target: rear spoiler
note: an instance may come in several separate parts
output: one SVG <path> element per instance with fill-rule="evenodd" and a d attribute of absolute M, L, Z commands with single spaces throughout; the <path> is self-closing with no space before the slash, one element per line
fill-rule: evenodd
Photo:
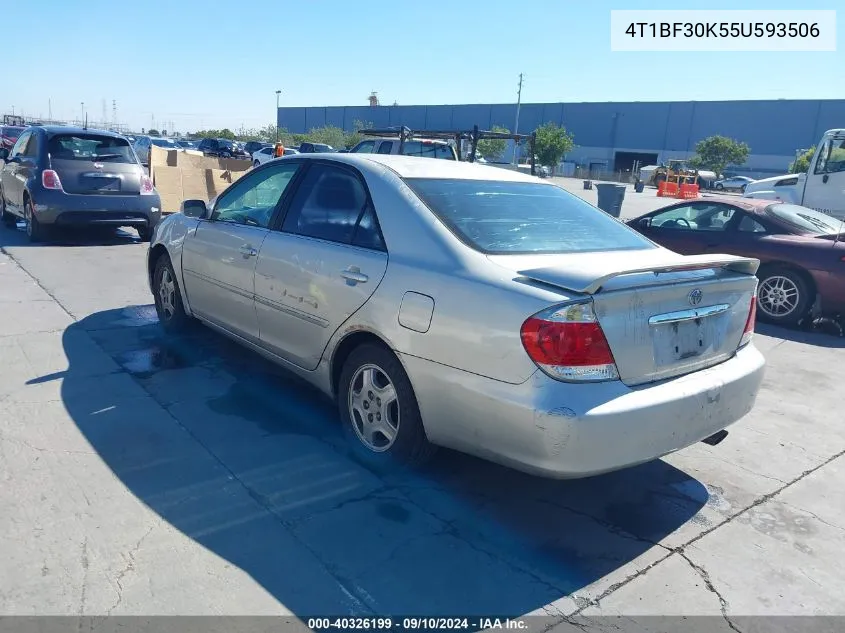
<path fill-rule="evenodd" d="M 652 265 L 639 268 L 631 268 L 613 271 L 595 276 L 589 274 L 584 270 L 570 270 L 553 267 L 518 271 L 519 275 L 545 283 L 549 283 L 580 294 L 595 294 L 608 282 L 614 278 L 627 275 L 651 273 L 655 275 L 666 273 L 712 269 L 722 269 L 745 275 L 755 275 L 761 262 L 757 259 L 725 255 L 714 256 L 708 255 L 696 255 L 679 258 L 676 263 L 664 265 Z"/>

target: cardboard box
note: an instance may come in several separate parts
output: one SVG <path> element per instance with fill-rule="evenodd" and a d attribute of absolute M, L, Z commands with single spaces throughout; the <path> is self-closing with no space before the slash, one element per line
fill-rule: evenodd
<path fill-rule="evenodd" d="M 197 152 L 187 152 L 179 150 L 169 150 L 152 145 L 150 155 L 150 176 L 161 198 L 163 213 L 179 212 L 183 199 L 200 199 L 207 202 L 218 195 L 252 168 L 250 160 L 226 159 L 204 156 Z"/>

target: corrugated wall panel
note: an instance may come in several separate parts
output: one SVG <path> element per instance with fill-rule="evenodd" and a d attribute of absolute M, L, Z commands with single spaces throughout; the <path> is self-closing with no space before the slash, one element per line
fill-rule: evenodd
<path fill-rule="evenodd" d="M 617 123 L 612 147 L 639 148 L 645 149 L 662 146 L 664 139 L 666 123 L 669 116 L 670 103 L 628 103 L 619 105 Z"/>
<path fill-rule="evenodd" d="M 845 128 L 845 101 L 823 101 L 818 103 L 817 108 L 817 117 L 812 135 L 804 140 L 803 144 L 798 148 L 809 148 L 816 144 L 824 132 L 831 129 Z"/>
<path fill-rule="evenodd" d="M 305 114 L 306 108 L 302 107 L 291 107 L 289 108 L 279 108 L 277 118 L 277 127 L 286 129 L 292 133 L 301 133 L 305 131 Z"/>
<path fill-rule="evenodd" d="M 496 125 L 504 127 L 513 132 L 516 108 L 515 104 L 496 104 L 490 106 L 490 113 L 489 122 L 485 122 L 484 127 L 488 129 Z"/>
<path fill-rule="evenodd" d="M 452 123 L 451 128 L 463 130 L 472 129 L 474 125 L 478 125 L 482 129 L 489 127 L 491 115 L 492 105 L 488 104 L 473 104 L 469 105 L 452 106 Z"/>
<path fill-rule="evenodd" d="M 424 125 L 427 129 L 436 130 L 448 130 L 452 129 L 452 119 L 453 107 L 450 105 L 431 105 L 425 107 L 425 116 Z"/>
<path fill-rule="evenodd" d="M 694 112 L 694 104 L 691 102 L 680 102 L 670 104 L 667 121 L 665 123 L 663 141 L 661 145 L 656 146 L 656 148 L 671 151 L 687 151 L 690 140 L 690 133 Z"/>
<path fill-rule="evenodd" d="M 305 109 L 305 132 L 309 131 L 312 129 L 324 126 L 326 124 L 325 113 L 325 107 L 309 107 Z"/>
<path fill-rule="evenodd" d="M 337 107 L 325 107 L 325 118 L 326 124 L 344 129 L 344 121 L 346 108 L 342 106 Z"/>

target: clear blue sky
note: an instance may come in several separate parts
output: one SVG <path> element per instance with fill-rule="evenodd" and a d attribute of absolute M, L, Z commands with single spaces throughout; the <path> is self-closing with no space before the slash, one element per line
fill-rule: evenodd
<path fill-rule="evenodd" d="M 110 119 L 112 99 L 117 100 L 118 120 L 142 127 L 173 121 L 180 132 L 206 127 L 255 127 L 273 122 L 277 88 L 282 90 L 281 106 L 365 104 L 370 91 L 377 90 L 383 104 L 420 104 L 514 102 L 519 72 L 525 73 L 523 102 L 697 100 L 799 98 L 843 98 L 845 82 L 845 42 L 842 37 L 845 7 L 841 2 L 710 0 L 706 8 L 745 9 L 841 9 L 837 26 L 838 53 L 614 53 L 609 50 L 610 9 L 660 9 L 660 3 L 631 0 L 610 3 L 599 0 L 250 0 L 219 2 L 204 0 L 73 0 L 29 0 L 14 19 L 2 18 L 8 32 L 1 111 L 47 116 L 49 99 L 54 117 L 78 118 L 83 101 L 91 119 L 101 119 L 104 98 Z M 685 8 L 674 1 L 662 4 L 667 8 Z M 702 69 L 686 75 L 683 67 Z"/>

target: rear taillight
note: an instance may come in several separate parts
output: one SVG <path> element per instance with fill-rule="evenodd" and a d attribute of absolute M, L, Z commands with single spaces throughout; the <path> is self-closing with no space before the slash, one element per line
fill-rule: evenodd
<path fill-rule="evenodd" d="M 591 302 L 554 307 L 534 315 L 525 321 L 521 328 L 521 340 L 528 355 L 545 373 L 555 379 L 567 381 L 602 381 L 618 379 L 619 375 L 614 358 L 606 338 L 593 310 Z"/>
<path fill-rule="evenodd" d="M 53 190 L 62 190 L 62 186 L 58 173 L 51 169 L 42 170 L 42 184 L 43 188 Z"/>
<path fill-rule="evenodd" d="M 152 181 L 149 176 L 143 175 L 141 178 L 141 186 L 140 191 L 141 195 L 152 195 L 154 192 L 154 187 Z"/>
<path fill-rule="evenodd" d="M 740 341 L 739 348 L 743 347 L 752 341 L 756 320 L 757 300 L 756 291 L 752 297 L 748 315 L 742 337 Z"/>

